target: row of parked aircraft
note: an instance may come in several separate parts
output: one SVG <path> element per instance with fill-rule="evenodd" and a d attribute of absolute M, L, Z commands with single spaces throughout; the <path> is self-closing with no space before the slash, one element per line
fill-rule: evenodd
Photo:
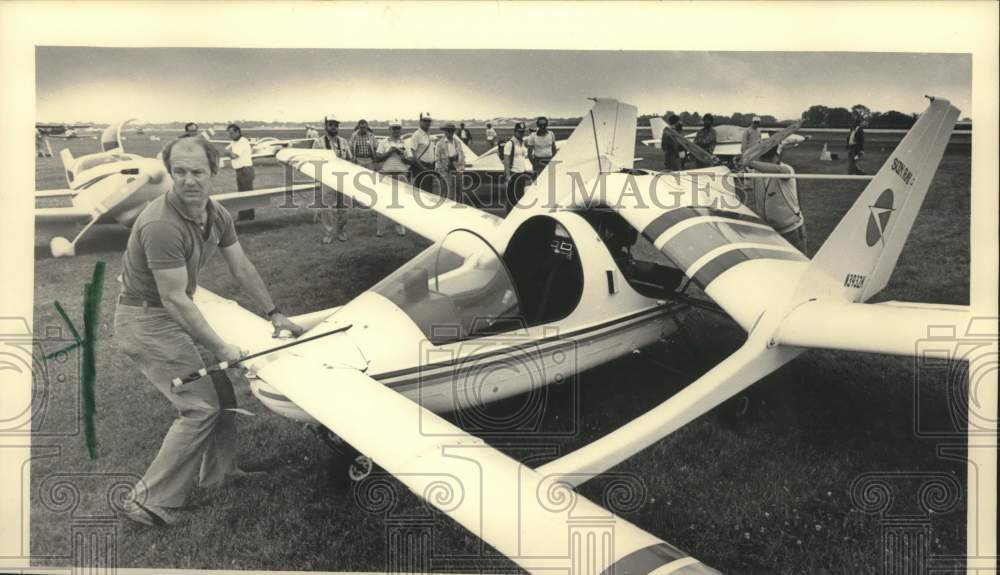
<path fill-rule="evenodd" d="M 433 242 L 429 248 L 347 304 L 291 318 L 306 329 L 302 344 L 246 361 L 253 395 L 274 412 L 309 425 L 356 448 L 362 472 L 377 465 L 528 572 L 651 573 L 718 573 L 693 557 L 572 491 L 704 414 L 811 348 L 908 355 L 930 325 L 959 325 L 969 315 L 967 307 L 893 302 L 865 304 L 886 286 L 944 152 L 958 112 L 948 101 L 935 98 L 810 261 L 742 203 L 721 180 L 735 172 L 727 165 L 663 175 L 634 169 L 637 108 L 615 100 L 599 99 L 558 151 L 559 162 L 550 164 L 505 219 L 413 188 L 376 182 L 373 173 L 326 150 L 286 147 L 275 158 L 315 183 L 329 185 Z M 728 315 L 748 333 L 743 347 L 660 405 L 593 442 L 538 467 L 526 466 L 440 416 L 448 412 L 489 403 L 565 380 L 568 370 L 585 370 L 638 350 L 675 331 L 691 304 L 710 307 Z M 39 210 L 36 222 L 67 218 L 90 225 L 108 218 L 127 225 L 148 201 L 171 187 L 161 161 L 123 152 L 119 128 L 105 130 L 101 153 L 67 161 L 73 208 Z M 201 287 L 194 301 L 218 335 L 252 354 L 275 346 L 269 321 Z M 220 194 L 213 197 L 231 209 L 290 192 L 277 187 L 248 194 Z M 628 253 L 640 241 L 664 255 L 669 265 L 644 262 Z M 748 162 L 777 145 L 782 133 L 743 155 Z M 592 190 L 600 178 L 607 192 L 598 196 L 577 193 L 579 180 Z M 569 493 L 569 504 L 553 505 L 547 496 L 555 488 Z M 429 344 L 442 359 L 428 364 L 416 352 Z M 454 498 L 435 497 L 442 480 L 458 493 Z M 498 373 L 484 390 L 476 377 L 486 369 Z M 573 364 L 559 360 L 570 348 L 581 350 Z M 694 298 L 686 291 L 694 283 L 711 301 Z"/>
<path fill-rule="evenodd" d="M 39 208 L 35 212 L 36 226 L 40 228 L 58 228 L 63 231 L 67 226 L 80 225 L 82 229 L 72 241 L 60 236 L 52 239 L 50 246 L 54 257 L 69 256 L 75 254 L 75 245 L 94 224 L 115 222 L 129 227 L 145 204 L 170 188 L 170 178 L 162 171 L 162 162 L 125 152 L 123 132 L 131 119 L 103 129 L 99 139 L 100 152 L 74 158 L 70 149 L 64 148 L 59 154 L 65 170 L 68 188 L 36 192 L 36 198 L 69 198 L 72 206 Z M 316 186 L 298 185 L 257 190 L 251 193 L 229 193 L 215 196 L 216 200 L 232 209 L 247 209 L 267 206 L 275 194 L 312 191 Z M 488 174 L 503 173 L 504 167 L 495 147 L 479 155 L 459 140 L 463 148 L 467 171 Z M 312 142 L 312 138 L 286 139 L 263 137 L 250 139 L 253 159 L 273 157 L 281 150 Z M 654 137 L 641 143 L 658 148 L 666 124 L 658 117 L 650 121 Z M 714 155 L 727 162 L 739 153 L 739 144 L 734 148 L 722 139 Z M 790 135 L 783 140 L 784 145 L 794 145 L 803 140 L 800 136 Z M 230 144 L 231 140 L 209 140 L 216 145 Z M 690 142 L 685 142 L 687 148 L 697 147 Z M 436 133 L 431 139 L 444 137 Z M 223 157 L 220 161 L 223 165 L 228 159 Z M 560 147 L 566 140 L 558 140 Z"/>

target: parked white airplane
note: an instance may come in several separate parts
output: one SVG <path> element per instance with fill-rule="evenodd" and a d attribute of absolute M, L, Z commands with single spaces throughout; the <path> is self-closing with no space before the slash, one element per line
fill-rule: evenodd
<path fill-rule="evenodd" d="M 52 138 L 68 139 L 83 138 L 96 138 L 97 134 L 93 132 L 92 124 L 75 124 L 53 123 L 36 123 L 36 128 L 46 136 Z"/>
<path fill-rule="evenodd" d="M 41 228 L 53 228 L 61 232 L 73 227 L 83 226 L 72 241 L 60 236 L 54 237 L 49 244 L 54 257 L 74 256 L 76 244 L 94 224 L 115 222 L 129 227 L 146 204 L 171 188 L 172 182 L 161 159 L 149 158 L 125 152 L 122 143 L 122 129 L 130 120 L 105 128 L 100 139 L 101 152 L 74 158 L 69 149 L 63 149 L 60 155 L 66 172 L 68 189 L 36 191 L 35 198 L 71 198 L 71 206 L 63 207 L 35 208 L 36 233 Z M 274 194 L 312 190 L 316 185 L 301 185 L 288 188 L 271 188 L 247 192 L 216 194 L 213 198 L 232 210 L 237 210 L 268 206 Z"/>
<path fill-rule="evenodd" d="M 863 304 L 886 285 L 942 155 L 959 110 L 938 98 L 919 119 L 810 262 L 715 180 L 695 181 L 702 173 L 636 175 L 633 166 L 637 108 L 611 100 L 599 100 L 559 151 L 563 162 L 550 165 L 506 219 L 411 188 L 378 181 L 375 174 L 322 150 L 285 149 L 276 157 L 310 178 L 332 186 L 436 243 L 349 304 L 293 318 L 307 329 L 302 339 L 332 331 L 337 333 L 247 361 L 253 393 L 268 407 L 287 417 L 322 424 L 376 462 L 413 491 L 529 572 L 644 573 L 716 573 L 657 537 L 571 492 L 568 505 L 549 505 L 546 495 L 559 486 L 574 486 L 600 474 L 705 413 L 812 347 L 909 355 L 930 324 L 964 324 L 967 307 L 923 304 Z M 578 369 L 586 369 L 646 345 L 674 329 L 676 283 L 683 273 L 749 333 L 740 350 L 656 408 L 581 449 L 532 470 L 436 414 L 525 392 L 564 378 L 558 358 L 570 345 L 580 349 Z M 270 322 L 202 288 L 194 295 L 198 307 L 222 338 L 252 353 L 273 346 Z M 640 234 L 673 264 L 641 277 L 625 249 Z M 613 532 L 581 524 L 580 517 L 613 518 Z M 434 497 L 442 477 L 457 494 L 451 498 Z M 493 376 L 485 389 L 474 377 L 485 370 Z"/>

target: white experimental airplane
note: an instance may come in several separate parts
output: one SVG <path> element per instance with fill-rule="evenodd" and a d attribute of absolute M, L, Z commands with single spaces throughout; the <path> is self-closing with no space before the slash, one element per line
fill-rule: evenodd
<path fill-rule="evenodd" d="M 562 162 L 550 165 L 506 219 L 407 187 L 376 182 L 375 175 L 324 150 L 286 149 L 276 157 L 310 178 L 334 187 L 435 242 L 431 247 L 346 305 L 292 318 L 308 330 L 299 338 L 335 333 L 247 361 L 252 391 L 268 408 L 293 419 L 320 424 L 359 450 L 413 491 L 529 572 L 694 574 L 717 572 L 653 535 L 572 492 L 559 506 L 546 496 L 559 486 L 568 490 L 600 474 L 670 434 L 812 348 L 910 355 L 929 325 L 958 325 L 968 319 L 967 307 L 911 303 L 864 303 L 886 286 L 942 156 L 959 110 L 936 98 L 810 261 L 714 180 L 696 182 L 701 173 L 641 174 L 631 169 L 635 144 L 636 107 L 599 99 L 560 151 Z M 571 345 L 579 350 L 577 369 L 584 370 L 650 344 L 673 329 L 677 304 L 669 297 L 682 273 L 748 332 L 742 348 L 662 404 L 594 442 L 536 468 L 522 464 L 436 414 L 479 403 L 486 403 L 559 381 L 564 375 L 560 356 Z M 202 288 L 193 299 L 222 338 L 252 353 L 273 346 L 270 322 Z M 674 265 L 640 279 L 620 250 L 640 234 Z M 455 497 L 435 497 L 443 480 L 455 491 Z M 489 385 L 481 386 L 475 374 L 490 371 Z M 612 534 L 606 524 L 580 518 L 613 518 Z"/>
<path fill-rule="evenodd" d="M 162 161 L 157 158 L 147 158 L 124 151 L 122 129 L 131 119 L 105 128 L 100 139 L 100 152 L 75 158 L 70 150 L 64 148 L 60 154 L 66 173 L 68 189 L 36 191 L 35 199 L 68 198 L 71 202 L 71 206 L 35 208 L 36 232 L 46 229 L 58 233 L 83 226 L 72 241 L 60 236 L 53 237 L 49 245 L 54 257 L 71 256 L 75 254 L 75 245 L 93 225 L 100 223 L 116 223 L 129 227 L 147 203 L 169 190 L 173 184 Z M 315 190 L 315 185 L 299 185 L 295 186 L 218 194 L 211 196 L 231 210 L 238 210 L 269 206 L 272 195 Z"/>

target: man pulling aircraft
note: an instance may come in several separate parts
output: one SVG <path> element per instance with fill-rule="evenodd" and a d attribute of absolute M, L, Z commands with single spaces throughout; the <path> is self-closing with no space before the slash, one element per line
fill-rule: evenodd
<path fill-rule="evenodd" d="M 183 506 L 190 489 L 196 484 L 205 487 L 221 483 L 227 475 L 246 475 L 236 464 L 235 394 L 226 373 L 219 371 L 190 384 L 183 393 L 173 393 L 170 382 L 179 370 L 197 371 L 216 361 L 237 361 L 244 353 L 215 332 L 192 301 L 201 269 L 216 251 L 221 251 L 231 274 L 273 325 L 276 335 L 283 330 L 298 335 L 304 330 L 286 318 L 273 302 L 264 282 L 240 246 L 232 217 L 223 206 L 208 197 L 218 168 L 218 151 L 202 138 L 182 138 L 167 144 L 162 158 L 173 181 L 172 190 L 152 201 L 141 213 L 133 226 L 123 258 L 122 286 L 115 315 L 115 330 L 120 349 L 136 363 L 142 373 L 177 408 L 179 415 L 168 432 L 159 451 L 134 493 L 124 517 L 146 525 L 165 525 L 175 522 L 169 510 Z"/>

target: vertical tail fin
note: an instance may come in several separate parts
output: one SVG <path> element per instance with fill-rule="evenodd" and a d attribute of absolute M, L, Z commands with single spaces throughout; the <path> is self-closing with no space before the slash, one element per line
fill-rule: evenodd
<path fill-rule="evenodd" d="M 124 152 L 122 135 L 122 131 L 125 125 L 135 119 L 128 119 L 116 125 L 111 125 L 104 129 L 101 135 L 100 142 L 102 152 L 117 151 Z"/>
<path fill-rule="evenodd" d="M 663 131 L 667 124 L 660 116 L 655 116 L 651 118 L 650 117 L 649 122 L 651 130 L 651 135 L 652 139 L 658 140 L 662 140 Z"/>
<path fill-rule="evenodd" d="M 959 113 L 947 100 L 931 98 L 931 104 L 889 157 L 816 254 L 797 287 L 799 296 L 838 295 L 850 301 L 865 301 L 885 287 L 894 268 L 941 159 Z"/>
<path fill-rule="evenodd" d="M 590 182 L 600 174 L 632 167 L 635 155 L 637 110 L 635 106 L 610 99 L 596 99 L 592 108 L 582 119 L 568 139 L 559 143 L 557 153 L 552 162 L 541 172 L 533 185 L 527 187 L 524 195 L 519 202 L 517 213 L 527 216 L 550 207 L 558 191 L 572 189 L 572 184 Z"/>
<path fill-rule="evenodd" d="M 67 184 L 71 188 L 73 188 L 74 173 L 73 166 L 75 160 L 72 153 L 69 148 L 63 148 L 60 152 L 60 158 L 64 168 Z"/>

